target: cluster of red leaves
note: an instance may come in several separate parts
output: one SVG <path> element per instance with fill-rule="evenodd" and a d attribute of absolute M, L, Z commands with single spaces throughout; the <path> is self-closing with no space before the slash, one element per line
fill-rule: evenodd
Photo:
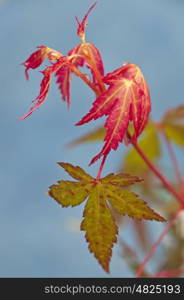
<path fill-rule="evenodd" d="M 28 73 L 29 69 L 34 69 L 40 66 L 46 58 L 52 65 L 47 67 L 41 72 L 44 76 L 40 85 L 40 93 L 32 102 L 36 102 L 25 116 L 19 119 L 24 119 L 27 117 L 45 101 L 49 90 L 52 75 L 55 74 L 61 95 L 64 101 L 70 106 L 70 86 L 72 73 L 81 78 L 87 84 L 91 87 L 95 94 L 96 98 L 91 109 L 88 114 L 83 117 L 76 125 L 81 125 L 90 121 L 95 120 L 105 115 L 108 116 L 104 126 L 107 128 L 106 134 L 104 139 L 105 143 L 100 153 L 91 160 L 91 164 L 102 156 L 106 157 L 111 149 L 116 150 L 119 144 L 124 139 L 127 141 L 136 141 L 146 125 L 151 107 L 150 102 L 149 88 L 138 66 L 128 62 L 116 70 L 105 75 L 104 72 L 103 62 L 99 51 L 94 45 L 85 41 L 85 28 L 87 24 L 87 17 L 96 4 L 96 3 L 91 6 L 81 22 L 76 17 L 78 25 L 77 33 L 82 42 L 78 45 L 70 50 L 66 56 L 53 49 L 43 46 L 38 47 L 38 50 L 31 55 L 23 64 L 25 67 L 26 78 L 28 79 Z M 91 71 L 91 79 L 81 72 L 80 68 L 86 66 Z M 132 121 L 135 132 L 130 136 L 127 128 Z"/>

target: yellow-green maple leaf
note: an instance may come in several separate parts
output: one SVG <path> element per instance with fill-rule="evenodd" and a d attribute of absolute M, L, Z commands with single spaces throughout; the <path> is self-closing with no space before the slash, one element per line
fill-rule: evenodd
<path fill-rule="evenodd" d="M 109 264 L 112 253 L 112 248 L 117 239 L 118 229 L 111 211 L 111 206 L 120 213 L 136 219 L 143 219 L 161 221 L 165 221 L 162 217 L 151 209 L 147 204 L 134 193 L 124 188 L 128 186 L 143 180 L 138 177 L 127 174 L 110 174 L 103 178 L 97 180 L 89 175 L 81 168 L 77 166 L 72 166 L 70 163 L 57 163 L 66 170 L 76 181 L 70 181 L 64 180 L 58 181 L 58 184 L 52 185 L 49 190 L 49 195 L 64 207 L 78 205 L 87 199 L 83 215 L 83 220 L 81 224 L 81 230 L 86 231 L 86 239 L 89 244 L 89 249 L 95 256 L 105 271 L 109 272 Z"/>
<path fill-rule="evenodd" d="M 59 165 L 65 169 L 65 170 L 70 176 L 79 181 L 90 182 L 93 180 L 93 177 L 92 177 L 84 171 L 81 167 L 77 166 L 74 166 L 69 163 L 58 162 Z"/>
<path fill-rule="evenodd" d="M 162 129 L 166 135 L 169 140 L 180 146 L 184 147 L 184 105 L 182 105 L 177 107 L 176 107 L 167 111 L 164 116 L 161 123 Z"/>
<path fill-rule="evenodd" d="M 139 198 L 138 199 L 138 195 L 137 195 L 131 191 L 130 191 L 124 189 L 120 189 L 113 186 L 108 187 L 110 186 L 104 184 L 103 186 L 106 198 L 108 199 L 115 210 L 119 213 L 124 215 L 128 215 L 130 217 L 135 218 L 139 220 L 144 219 L 161 221 L 160 216 L 156 213 L 148 206 L 147 206 L 146 202 Z"/>
<path fill-rule="evenodd" d="M 118 229 L 114 219 L 104 196 L 104 192 L 103 188 L 101 184 L 97 184 L 96 186 L 91 189 L 88 200 L 85 207 L 83 216 L 84 218 L 81 224 L 81 230 L 85 231 L 86 235 L 85 236 L 88 243 L 89 241 L 89 248 L 90 252 L 94 253 L 95 256 L 105 271 L 109 272 L 109 262 L 112 254 L 112 250 L 113 244 L 117 241 L 117 237 Z"/>

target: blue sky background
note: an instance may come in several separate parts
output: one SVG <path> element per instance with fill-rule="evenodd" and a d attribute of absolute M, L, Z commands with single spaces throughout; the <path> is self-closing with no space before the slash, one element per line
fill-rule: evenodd
<path fill-rule="evenodd" d="M 29 83 L 25 81 L 23 66 L 19 65 L 40 45 L 46 45 L 65 53 L 79 42 L 76 33 L 75 15 L 81 19 L 93 1 L 89 0 L 33 0 L 29 1 L 21 0 L 0 0 L 0 22 L 1 26 L 0 41 L 1 49 L 0 62 L 1 66 L 0 79 L 0 103 L 1 159 L 0 178 L 1 191 L 0 212 L 0 233 L 1 237 L 0 258 L 0 277 L 77 277 L 132 276 L 119 254 L 119 248 L 115 246 L 111 266 L 111 275 L 106 275 L 101 269 L 92 255 L 88 252 L 83 233 L 79 232 L 73 227 L 81 218 L 83 205 L 75 208 L 62 208 L 45 194 L 49 186 L 62 178 L 68 178 L 64 171 L 55 164 L 58 160 L 80 165 L 94 176 L 97 172 L 98 163 L 88 168 L 88 162 L 99 150 L 102 144 L 81 146 L 72 150 L 65 149 L 65 145 L 73 139 L 93 128 L 94 124 L 90 123 L 80 128 L 73 126 L 88 110 L 91 103 L 94 99 L 92 93 L 77 79 L 73 80 L 71 110 L 67 111 L 66 105 L 62 102 L 54 81 L 47 100 L 42 107 L 26 120 L 22 121 L 16 120 L 28 111 L 32 100 L 37 96 L 41 74 L 31 70 Z M 95 44 L 101 52 L 107 72 L 119 67 L 125 61 L 133 62 L 140 66 L 150 86 L 153 107 L 152 112 L 153 118 L 157 120 L 163 115 L 166 107 L 173 107 L 184 102 L 184 40 L 183 36 L 184 20 L 184 0 L 128 0 L 99 0 L 97 5 L 89 17 L 89 25 L 87 29 L 87 40 Z M 120 161 L 122 149 L 111 153 L 107 164 L 104 169 L 104 174 L 116 170 Z M 129 235 L 121 230 L 121 236 L 128 239 Z"/>

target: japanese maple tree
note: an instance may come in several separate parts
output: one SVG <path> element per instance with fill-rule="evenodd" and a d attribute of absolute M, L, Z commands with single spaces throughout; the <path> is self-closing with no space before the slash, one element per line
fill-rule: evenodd
<path fill-rule="evenodd" d="M 151 105 L 149 87 L 140 68 L 134 63 L 126 63 L 110 73 L 105 73 L 102 57 L 98 48 L 85 40 L 85 31 L 89 14 L 97 3 L 94 3 L 80 22 L 77 17 L 77 34 L 81 41 L 78 45 L 74 47 L 65 55 L 58 51 L 46 46 L 41 46 L 23 63 L 27 80 L 31 69 L 37 69 L 46 59 L 51 63 L 42 72 L 43 78 L 41 82 L 39 95 L 33 101 L 33 105 L 30 109 L 20 120 L 24 120 L 43 104 L 47 97 L 50 87 L 51 79 L 54 75 L 62 98 L 70 108 L 71 102 L 70 88 L 72 75 L 79 77 L 94 93 L 94 101 L 89 111 L 76 125 L 78 126 L 105 116 L 106 120 L 103 126 L 72 142 L 70 146 L 74 146 L 81 143 L 103 140 L 104 144 L 100 152 L 91 159 L 90 165 L 101 159 L 98 175 L 94 179 L 80 167 L 64 162 L 57 163 L 75 180 L 62 180 L 55 184 L 50 186 L 48 194 L 64 207 L 79 205 L 86 200 L 81 226 L 81 230 L 85 231 L 86 240 L 89 244 L 89 249 L 94 255 L 105 271 L 109 272 L 109 264 L 112 253 L 112 248 L 117 239 L 119 225 L 115 213 L 135 219 L 135 229 L 139 236 L 140 241 L 143 241 L 146 223 L 141 227 L 137 220 L 166 221 L 165 216 L 163 217 L 146 203 L 140 196 L 129 188 L 135 185 L 141 195 L 143 190 L 147 197 L 152 197 L 150 179 L 153 173 L 164 187 L 178 203 L 158 241 L 151 246 L 143 262 L 136 262 L 133 267 L 139 276 L 146 274 L 145 265 L 153 255 L 156 249 L 183 210 L 184 200 L 184 182 L 172 148 L 171 142 L 184 146 L 184 127 L 183 123 L 184 115 L 184 106 L 168 111 L 159 123 L 150 119 Z M 158 170 L 154 163 L 160 158 L 160 136 L 163 137 L 168 147 L 180 186 L 179 190 Z M 123 162 L 122 171 L 116 174 L 112 173 L 102 177 L 102 171 L 107 157 L 112 150 L 117 150 L 122 142 L 128 149 Z M 155 274 L 158 278 L 160 274 L 171 276 L 182 272 L 179 268 L 168 271 L 163 268 Z M 123 248 L 132 261 L 136 260 L 136 254 L 123 242 Z M 85 67 L 89 70 L 90 76 L 81 70 Z"/>

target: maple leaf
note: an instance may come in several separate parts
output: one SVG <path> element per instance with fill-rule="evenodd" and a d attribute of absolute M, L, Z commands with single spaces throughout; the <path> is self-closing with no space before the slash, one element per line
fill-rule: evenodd
<path fill-rule="evenodd" d="M 173 108 L 167 111 L 164 116 L 160 124 L 159 125 L 166 135 L 169 140 L 182 147 L 184 147 L 184 105 L 180 105 L 180 106 Z"/>
<path fill-rule="evenodd" d="M 102 91 L 103 92 L 105 88 L 102 78 L 104 75 L 104 68 L 103 63 L 100 52 L 99 51 L 92 43 L 87 43 L 85 42 L 81 44 L 80 51 L 81 49 L 80 54 L 83 58 L 85 62 L 87 67 L 90 69 L 92 76 L 92 81 L 95 86 L 96 84 L 99 90 L 99 91 L 97 95 L 100 95 Z"/>
<path fill-rule="evenodd" d="M 62 99 L 67 102 L 69 108 L 70 104 L 70 83 L 71 79 L 70 76 L 71 71 L 70 68 L 66 65 L 65 65 L 59 69 L 56 73 L 57 81 L 56 80 L 57 84 L 58 82 L 60 93 L 61 91 Z"/>
<path fill-rule="evenodd" d="M 102 92 L 105 87 L 102 78 L 104 75 L 104 68 L 102 59 L 99 50 L 91 43 L 86 43 L 85 38 L 85 29 L 87 25 L 87 19 L 90 13 L 96 5 L 97 3 L 96 1 L 88 10 L 81 22 L 79 21 L 77 17 L 76 18 L 78 26 L 77 29 L 77 34 L 82 41 L 82 42 L 78 47 L 78 48 L 77 52 L 80 58 L 80 55 L 82 60 L 83 58 L 83 62 L 85 62 L 88 68 L 90 68 L 92 75 L 93 80 L 92 80 L 94 84 L 98 86 L 99 89 L 98 94 L 99 95 L 101 90 Z"/>
<path fill-rule="evenodd" d="M 68 107 L 70 107 L 70 101 L 71 103 L 70 96 L 70 89 L 71 77 L 71 73 L 72 73 L 70 65 L 63 65 L 65 66 L 61 66 L 57 71 L 55 75 L 57 79 L 58 86 L 62 96 L 62 99 L 67 102 Z M 84 64 L 84 60 L 82 56 L 80 54 L 80 45 L 79 45 L 75 47 L 68 52 L 68 57 L 70 61 L 73 65 L 75 67 L 82 67 Z M 74 56 L 73 58 L 71 57 Z"/>
<path fill-rule="evenodd" d="M 63 57 L 59 59 L 58 59 L 56 63 L 51 66 L 47 67 L 46 68 L 46 69 L 41 72 L 43 75 L 44 76 L 41 82 L 40 87 L 40 91 L 38 96 L 32 101 L 33 103 L 36 102 L 30 109 L 27 114 L 18 119 L 21 120 L 22 120 L 26 118 L 32 114 L 34 110 L 35 110 L 41 106 L 47 97 L 50 86 L 51 80 L 53 73 L 57 71 L 61 66 L 67 63 L 66 59 L 67 58 Z"/>
<path fill-rule="evenodd" d="M 66 100 L 69 108 L 70 104 L 70 92 L 71 74 L 76 72 L 76 68 L 82 67 L 85 65 L 90 69 L 92 76 L 92 82 L 100 95 L 101 87 L 99 84 L 99 80 L 101 84 L 101 79 L 104 75 L 104 68 L 102 60 L 100 53 L 96 47 L 93 44 L 84 42 L 69 51 L 67 57 L 70 62 L 71 63 L 61 67 L 56 73 L 57 81 L 62 97 L 65 102 Z"/>
<path fill-rule="evenodd" d="M 82 41 L 84 42 L 85 40 L 85 29 L 87 25 L 87 19 L 90 13 L 95 6 L 96 6 L 97 2 L 95 2 L 88 10 L 85 16 L 84 17 L 81 22 L 80 22 L 78 18 L 76 16 L 76 20 L 78 25 L 77 30 L 77 34 Z"/>
<path fill-rule="evenodd" d="M 39 46 L 36 48 L 40 49 L 31 54 L 29 58 L 24 62 L 21 64 L 25 66 L 25 71 L 26 79 L 30 78 L 29 77 L 28 73 L 29 69 L 35 69 L 39 67 L 47 57 L 50 60 L 56 60 L 60 58 L 62 54 L 55 50 L 45 46 Z"/>
<path fill-rule="evenodd" d="M 127 63 L 113 72 L 106 75 L 103 80 L 105 83 L 111 86 L 97 98 L 94 103 L 88 114 L 83 117 L 76 125 L 81 125 L 90 121 L 95 120 L 105 115 L 109 115 L 105 123 L 105 127 L 107 128 L 106 135 L 104 139 L 105 143 L 100 153 L 91 160 L 90 164 L 94 163 L 98 159 L 102 156 L 107 156 L 111 149 L 116 150 L 119 144 L 126 135 L 128 126 L 131 121 L 133 122 L 134 132 L 132 138 L 135 142 L 143 130 L 147 123 L 149 114 L 151 109 L 149 90 L 146 82 L 139 68 L 134 64 Z"/>
<path fill-rule="evenodd" d="M 109 261 L 111 257 L 113 244 L 117 241 L 117 237 L 118 229 L 113 218 L 108 205 L 104 198 L 103 189 L 100 185 L 96 185 L 96 187 L 91 190 L 84 212 L 83 216 L 84 218 L 81 224 L 81 230 L 85 231 L 86 235 L 85 236 L 88 243 L 89 241 L 89 248 L 90 252 L 94 253 L 95 256 L 106 272 L 109 272 Z"/>
<path fill-rule="evenodd" d="M 142 181 L 139 177 L 126 174 L 110 174 L 101 179 L 97 180 L 86 173 L 83 169 L 78 166 L 74 166 L 68 163 L 60 162 L 59 165 L 72 177 L 78 181 L 74 181 L 62 180 L 49 187 L 49 195 L 64 207 L 71 206 L 75 206 L 80 204 L 85 200 L 87 200 L 84 211 L 81 226 L 81 230 L 86 231 L 86 239 L 89 244 L 89 249 L 97 259 L 105 271 L 109 273 L 109 264 L 112 253 L 112 248 L 117 239 L 118 229 L 111 211 L 112 210 L 111 206 L 120 213 L 138 219 L 154 220 L 159 221 L 166 221 L 160 215 L 155 212 L 141 199 L 134 193 L 126 189 L 126 187 Z"/>

